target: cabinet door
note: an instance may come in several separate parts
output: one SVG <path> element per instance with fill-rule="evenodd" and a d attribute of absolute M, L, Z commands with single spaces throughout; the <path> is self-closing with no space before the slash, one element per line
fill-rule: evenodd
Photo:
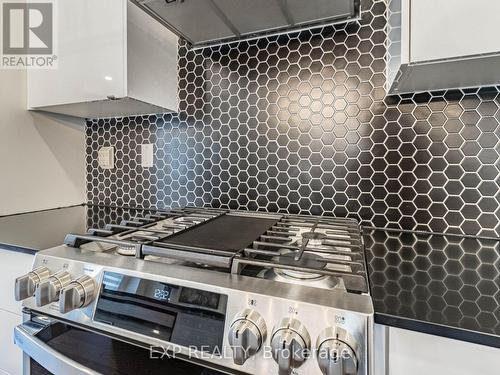
<path fill-rule="evenodd" d="M 50 70 L 28 70 L 28 107 L 33 108 L 53 105 L 84 102 L 106 99 L 107 96 L 124 97 L 126 92 L 126 10 L 127 0 L 66 0 L 55 2 L 55 43 L 57 55 L 57 68 Z"/>
<path fill-rule="evenodd" d="M 14 314 L 0 309 L 0 375 L 4 374 L 15 375 L 22 375 L 22 352 L 14 343 L 13 338 L 14 328 L 18 325 L 22 323 L 22 319 L 21 315 Z"/>
<path fill-rule="evenodd" d="M 498 375 L 500 366 L 500 349 L 440 337 L 391 327 L 389 331 L 388 349 L 389 375 L 421 375 L 425 374 L 454 375 L 468 375 L 472 374 L 489 375 Z"/>
<path fill-rule="evenodd" d="M 22 307 L 20 302 L 14 300 L 14 293 L 15 279 L 30 271 L 31 271 L 34 258 L 33 255 L 16 252 L 15 251 L 3 250 L 0 246 L 0 286 L 1 284 L 0 293 L 0 310 L 4 310 L 16 314 L 21 314 Z"/>
<path fill-rule="evenodd" d="M 484 0 L 410 0 L 410 62 L 417 62 L 450 58 L 488 53 L 500 52 L 500 24 L 499 20 L 500 10 L 500 1 Z"/>

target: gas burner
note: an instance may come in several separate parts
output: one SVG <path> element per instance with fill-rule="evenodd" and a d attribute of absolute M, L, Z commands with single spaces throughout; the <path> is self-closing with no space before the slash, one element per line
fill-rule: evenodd
<path fill-rule="evenodd" d="M 258 273 L 257 277 L 264 279 L 276 281 L 291 284 L 307 286 L 324 289 L 340 289 L 345 290 L 345 286 L 341 278 L 332 276 L 324 275 L 320 275 L 315 278 L 307 279 L 292 277 L 282 272 L 283 270 L 275 268 L 268 268 L 270 269 L 265 269 Z"/>
<path fill-rule="evenodd" d="M 135 248 L 131 247 L 130 247 L 121 246 L 116 248 L 116 253 L 123 256 L 134 256 L 135 254 Z"/>
<path fill-rule="evenodd" d="M 327 270 L 331 268 L 329 261 L 331 257 L 327 254 L 307 253 L 303 254 L 299 260 L 296 260 L 296 251 L 288 249 L 280 249 L 279 252 L 280 255 L 272 258 L 273 262 L 278 265 L 295 267 L 293 268 L 283 268 L 277 267 L 264 269 L 256 276 L 266 279 L 295 284 L 306 285 L 326 289 L 339 288 L 346 289 L 340 278 L 320 273 L 315 273 L 314 270 Z M 340 267 L 344 271 L 351 271 L 346 267 Z M 296 269 L 297 266 L 303 270 Z"/>
<path fill-rule="evenodd" d="M 139 232 L 135 232 L 128 235 L 121 236 L 120 239 L 126 241 L 140 244 L 157 240 L 159 237 L 145 235 Z M 123 244 L 118 246 L 116 249 L 116 253 L 120 255 L 127 256 L 136 256 L 136 246 L 128 246 Z"/>
<path fill-rule="evenodd" d="M 282 265 L 286 265 L 311 269 L 316 269 L 320 270 L 326 268 L 327 263 L 321 255 L 307 253 L 302 256 L 300 260 L 295 260 L 296 252 L 288 249 L 283 249 L 279 251 L 280 255 L 274 258 L 273 260 Z M 312 280 L 324 277 L 324 275 L 290 269 L 285 269 L 275 268 L 275 273 L 291 278 L 301 280 Z"/>
<path fill-rule="evenodd" d="M 174 218 L 173 220 L 176 224 L 183 225 L 193 225 L 201 223 L 205 219 L 194 217 L 177 217 L 179 218 Z"/>

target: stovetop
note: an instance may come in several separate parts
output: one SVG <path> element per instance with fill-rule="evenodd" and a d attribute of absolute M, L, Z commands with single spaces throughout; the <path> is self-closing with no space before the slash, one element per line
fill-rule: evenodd
<path fill-rule="evenodd" d="M 84 235 L 71 234 L 66 237 L 66 245 L 99 252 L 112 252 L 118 256 L 132 256 L 153 261 L 175 264 L 274 280 L 287 283 L 298 284 L 327 289 L 340 289 L 356 293 L 369 293 L 363 244 L 359 224 L 353 219 L 299 215 L 277 214 L 220 209 L 187 207 L 165 211 L 143 211 L 122 220 L 115 218 L 115 224 L 100 225 L 100 228 L 92 228 Z"/>

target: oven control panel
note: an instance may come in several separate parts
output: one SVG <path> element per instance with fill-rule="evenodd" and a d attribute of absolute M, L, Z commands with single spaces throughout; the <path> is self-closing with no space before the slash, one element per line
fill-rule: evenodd
<path fill-rule="evenodd" d="M 209 291 L 181 286 L 158 281 L 135 277 L 113 272 L 104 272 L 102 283 L 93 318 L 94 321 L 186 347 L 190 347 L 201 352 L 213 353 L 223 345 L 223 336 L 226 318 L 227 296 Z"/>
<path fill-rule="evenodd" d="M 249 374 L 306 375 L 337 374 L 342 375 L 371 375 L 370 370 L 373 310 L 369 296 L 352 294 L 339 290 L 325 290 L 282 283 L 274 281 L 164 264 L 127 257 L 116 258 L 110 254 L 89 255 L 79 250 L 60 247 L 37 253 L 33 271 L 16 279 L 16 298 L 24 300 L 24 306 L 35 311 L 117 336 L 134 343 L 140 342 L 155 351 L 162 350 L 169 355 L 176 355 L 223 369 Z"/>

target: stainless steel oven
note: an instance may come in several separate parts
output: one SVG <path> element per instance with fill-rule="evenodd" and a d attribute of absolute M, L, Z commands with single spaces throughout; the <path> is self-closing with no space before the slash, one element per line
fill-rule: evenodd
<path fill-rule="evenodd" d="M 373 305 L 369 294 L 362 240 L 358 224 L 352 220 L 186 208 L 137 218 L 101 229 L 90 229 L 86 235 L 67 235 L 64 245 L 38 252 L 31 272 L 16 279 L 15 294 L 26 309 L 25 323 L 16 329 L 16 342 L 26 353 L 26 373 L 52 373 L 56 375 L 89 374 L 171 374 L 175 375 L 242 374 L 319 375 L 333 373 L 347 375 L 372 375 L 372 355 Z M 151 359 L 151 346 L 157 350 Z"/>
<path fill-rule="evenodd" d="M 160 350 L 143 347 L 111 337 L 100 332 L 83 329 L 59 320 L 35 313 L 25 308 L 23 312 L 24 323 L 15 328 L 14 336 L 16 344 L 23 350 L 23 375 L 42 375 L 52 374 L 59 375 L 92 375 L 96 374 L 115 375 L 134 375 L 138 374 L 159 375 L 171 374 L 188 375 L 219 375 L 223 373 L 180 359 L 170 357 Z"/>

